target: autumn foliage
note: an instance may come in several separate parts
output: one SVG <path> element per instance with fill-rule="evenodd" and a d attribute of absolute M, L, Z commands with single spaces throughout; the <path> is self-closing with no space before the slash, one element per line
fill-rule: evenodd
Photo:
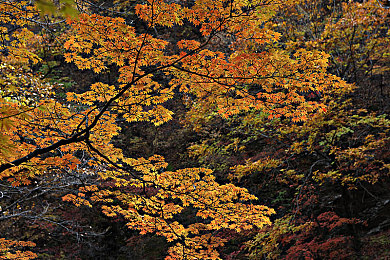
<path fill-rule="evenodd" d="M 111 7 L 96 1 L 21 1 L 7 0 L 0 3 L 0 32 L 2 37 L 0 67 L 0 222 L 14 219 L 51 234 L 55 225 L 64 230 L 61 235 L 76 235 L 78 244 L 84 236 L 103 237 L 117 222 L 136 232 L 134 237 L 144 239 L 148 236 L 163 237 L 166 244 L 165 259 L 229 259 L 233 257 L 305 259 L 346 258 L 356 256 L 359 246 L 357 229 L 368 225 L 356 215 L 354 200 L 363 199 L 353 192 L 360 189 L 376 199 L 369 187 L 387 180 L 390 169 L 388 156 L 390 122 L 385 112 L 354 101 L 359 93 L 359 78 L 381 75 L 382 93 L 389 59 L 389 10 L 375 1 L 354 2 L 335 1 L 333 6 L 326 1 L 319 2 L 264 0 L 171 1 L 159 0 L 135 1 L 114 1 Z M 22 237 L 7 231 L 8 238 L 0 238 L 0 259 L 33 259 L 38 254 L 20 248 L 36 246 L 33 242 L 23 242 L 15 240 L 45 240 L 43 236 L 30 233 Z M 158 150 L 160 129 L 174 125 L 196 136 L 179 151 L 177 140 L 164 140 L 171 149 L 168 153 Z M 87 221 L 77 214 L 91 212 L 100 216 L 96 223 L 83 225 Z M 111 223 L 103 233 L 88 230 L 107 221 Z M 62 208 L 76 212 L 78 225 L 70 220 Z M 39 246 L 40 257 L 52 257 L 50 249 Z M 229 252 L 233 240 L 239 238 L 243 241 L 236 251 Z M 140 137 L 125 135 L 129 129 L 139 129 Z M 155 132 L 152 140 L 140 141 L 150 130 Z M 338 200 L 338 193 L 345 201 L 341 210 Z M 180 153 L 176 161 L 169 159 Z M 41 196 L 44 202 L 34 202 Z M 132 146 L 140 148 L 131 153 Z M 55 257 L 66 253 L 60 250 Z"/>

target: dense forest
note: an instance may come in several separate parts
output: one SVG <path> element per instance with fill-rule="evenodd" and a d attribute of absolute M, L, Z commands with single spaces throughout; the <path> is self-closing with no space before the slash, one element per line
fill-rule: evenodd
<path fill-rule="evenodd" d="M 305 259 L 390 259 L 390 2 L 386 0 L 17 0 L 0 0 L 0 259 Z"/>

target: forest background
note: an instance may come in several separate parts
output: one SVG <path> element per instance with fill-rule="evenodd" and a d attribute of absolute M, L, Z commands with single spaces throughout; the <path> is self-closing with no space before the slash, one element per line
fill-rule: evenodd
<path fill-rule="evenodd" d="M 390 80 L 390 5 L 388 1 L 218 0 L 175 1 L 159 0 L 135 1 L 113 0 L 42 0 L 30 1 L 0 0 L 1 63 L 0 75 L 0 259 L 347 259 L 384 259 L 390 256 L 390 195 L 389 188 L 390 152 L 389 128 Z"/>

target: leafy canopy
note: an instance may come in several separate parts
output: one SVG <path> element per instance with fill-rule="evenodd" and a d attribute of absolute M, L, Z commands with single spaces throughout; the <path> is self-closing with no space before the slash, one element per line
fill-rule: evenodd
<path fill-rule="evenodd" d="M 272 0 L 196 1 L 190 6 L 170 1 L 150 0 L 135 6 L 135 13 L 146 25 L 147 29 L 142 32 L 122 18 L 97 15 L 86 9 L 76 18 L 68 18 L 67 40 L 64 45 L 66 62 L 74 63 L 79 69 L 103 73 L 115 68 L 118 73 L 118 80 L 112 85 L 97 81 L 82 93 L 66 92 L 66 100 L 58 99 L 47 81 L 35 74 L 29 65 L 40 61 L 36 51 L 37 44 L 45 44 L 44 39 L 31 30 L 38 22 L 35 14 L 56 12 L 50 1 L 36 1 L 41 11 L 26 1 L 7 1 L 0 2 L 2 24 L 13 25 L 0 27 L 6 42 L 1 48 L 11 55 L 1 57 L 1 92 L 0 179 L 6 179 L 14 185 L 28 185 L 33 177 L 59 171 L 75 174 L 93 174 L 99 177 L 102 185 L 85 186 L 76 194 L 70 194 L 62 198 L 79 206 L 99 203 L 107 216 L 121 216 L 127 219 L 129 228 L 139 230 L 141 234 L 154 233 L 165 237 L 171 245 L 167 259 L 218 259 L 217 248 L 226 241 L 215 235 L 217 230 L 230 229 L 238 232 L 270 224 L 269 216 L 275 211 L 252 202 L 257 199 L 244 189 L 231 184 L 220 185 L 216 182 L 211 170 L 201 168 L 165 171 L 166 163 L 161 156 L 155 155 L 149 158 L 126 158 L 121 150 L 113 145 L 113 138 L 118 135 L 121 129 L 117 122 L 123 119 L 129 123 L 144 121 L 160 125 L 172 119 L 173 113 L 163 104 L 180 92 L 192 106 L 190 114 L 200 116 L 212 111 L 225 118 L 243 111 L 259 111 L 269 118 L 286 117 L 296 122 L 306 120 L 309 115 L 326 111 L 326 106 L 320 102 L 308 101 L 306 95 L 310 92 L 333 93 L 348 91 L 351 87 L 339 78 L 326 72 L 329 56 L 323 52 L 299 48 L 292 52 L 285 50 L 278 42 L 282 34 L 273 30 L 271 20 L 281 6 L 289 2 Z M 163 39 L 154 33 L 156 27 L 175 30 L 181 26 L 191 26 L 199 30 L 202 40 L 179 40 Z M 193 211 L 201 220 L 194 223 L 180 223 L 180 215 L 185 209 Z M 74 16 L 72 1 L 60 1 L 61 14 Z M 214 42 L 222 37 L 229 40 L 225 47 Z"/>

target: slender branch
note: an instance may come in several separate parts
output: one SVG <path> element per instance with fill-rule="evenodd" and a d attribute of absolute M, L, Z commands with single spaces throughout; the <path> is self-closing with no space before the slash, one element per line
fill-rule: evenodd
<path fill-rule="evenodd" d="M 27 162 L 31 159 L 44 154 L 52 151 L 58 148 L 72 143 L 79 142 L 85 140 L 86 136 L 81 135 L 86 133 L 82 133 L 82 134 L 75 135 L 70 138 L 61 140 L 51 145 L 44 148 L 39 148 L 37 149 L 25 156 L 8 163 L 2 164 L 0 166 L 0 173 L 13 167 L 21 165 L 23 163 Z"/>

